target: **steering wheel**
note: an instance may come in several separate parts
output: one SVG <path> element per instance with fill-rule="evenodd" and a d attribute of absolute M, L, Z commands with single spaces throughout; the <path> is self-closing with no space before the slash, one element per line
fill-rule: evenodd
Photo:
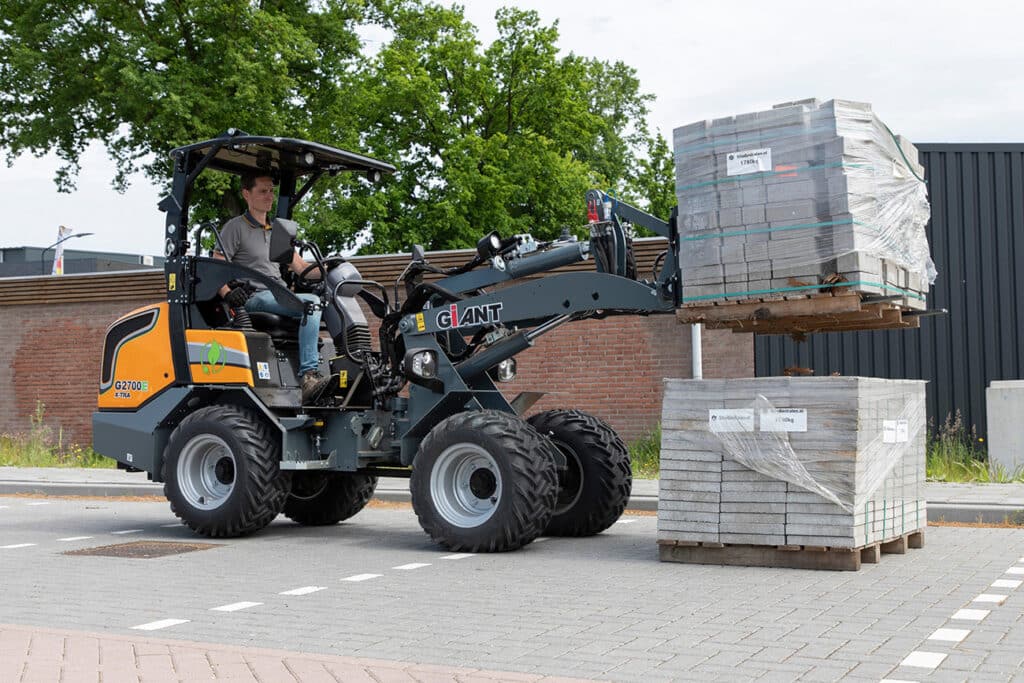
<path fill-rule="evenodd" d="M 301 289 L 318 292 L 322 291 L 324 284 L 324 278 L 322 275 L 320 279 L 312 279 L 308 277 L 310 273 L 320 269 L 320 265 L 316 263 L 312 263 L 305 268 L 300 272 L 296 274 L 296 286 Z M 323 267 L 325 274 L 345 261 L 342 256 L 333 255 L 323 259 Z"/>

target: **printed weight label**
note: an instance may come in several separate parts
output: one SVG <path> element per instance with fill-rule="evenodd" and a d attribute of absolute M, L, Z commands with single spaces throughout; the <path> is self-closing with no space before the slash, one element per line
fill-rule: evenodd
<path fill-rule="evenodd" d="M 807 432 L 807 411 L 803 409 L 789 409 L 760 410 L 760 428 L 762 432 Z"/>
<path fill-rule="evenodd" d="M 767 172 L 772 170 L 771 148 L 758 149 L 727 153 L 726 157 L 727 175 L 730 176 L 754 173 Z"/>

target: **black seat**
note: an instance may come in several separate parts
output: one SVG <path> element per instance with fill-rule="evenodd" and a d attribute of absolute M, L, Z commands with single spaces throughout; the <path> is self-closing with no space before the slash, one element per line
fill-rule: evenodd
<path fill-rule="evenodd" d="M 300 324 L 300 319 L 266 312 L 248 312 L 254 329 L 267 333 L 274 341 L 296 341 Z"/>

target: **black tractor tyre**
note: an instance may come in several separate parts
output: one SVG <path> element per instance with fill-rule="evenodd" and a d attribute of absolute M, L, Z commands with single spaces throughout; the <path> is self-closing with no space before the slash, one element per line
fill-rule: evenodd
<path fill-rule="evenodd" d="M 539 433 L 547 437 L 566 458 L 566 468 L 559 468 L 559 490 L 555 511 L 544 533 L 553 536 L 588 536 L 600 533 L 616 522 L 624 511 L 631 492 L 632 476 L 629 452 L 622 440 L 613 429 L 599 418 L 577 410 L 561 410 L 555 409 L 534 415 L 527 420 Z"/>
<path fill-rule="evenodd" d="M 217 405 L 201 408 L 184 418 L 172 433 L 164 451 L 163 477 L 165 482 L 164 493 L 170 503 L 172 512 L 196 533 L 211 537 L 236 537 L 252 533 L 265 527 L 280 513 L 289 494 L 291 481 L 290 473 L 279 471 L 280 440 L 268 423 L 253 412 L 233 405 Z"/>
<path fill-rule="evenodd" d="M 376 476 L 351 473 L 307 472 L 295 472 L 292 478 L 292 489 L 283 509 L 283 515 L 300 524 L 308 526 L 321 526 L 332 525 L 349 518 L 361 511 L 372 497 L 378 481 Z"/>
<path fill-rule="evenodd" d="M 410 485 L 411 500 L 421 526 L 435 542 L 450 550 L 468 552 L 503 552 L 517 549 L 533 541 L 546 527 L 554 509 L 557 492 L 555 455 L 550 446 L 531 426 L 516 416 L 496 411 L 473 411 L 454 415 L 437 424 L 422 441 L 414 461 Z"/>

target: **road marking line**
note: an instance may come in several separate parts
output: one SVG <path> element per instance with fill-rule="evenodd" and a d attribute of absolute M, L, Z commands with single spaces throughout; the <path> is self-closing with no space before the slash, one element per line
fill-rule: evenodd
<path fill-rule="evenodd" d="M 166 619 L 131 627 L 132 630 L 141 630 L 148 631 L 157 630 L 190 622 L 186 619 Z"/>
<path fill-rule="evenodd" d="M 212 611 L 233 612 L 261 605 L 264 603 L 243 601 L 209 609 Z"/>
<path fill-rule="evenodd" d="M 0 505 L 0 509 L 6 509 L 10 507 L 6 505 Z"/>
<path fill-rule="evenodd" d="M 1001 588 L 1006 588 L 1015 589 L 1021 586 L 1024 581 L 1020 580 L 1003 579 L 999 579 L 992 583 L 990 587 Z"/>
<path fill-rule="evenodd" d="M 343 578 L 341 581 L 355 582 L 359 582 L 377 578 L 383 576 L 380 574 L 359 574 Z"/>
<path fill-rule="evenodd" d="M 474 553 L 458 553 L 440 557 L 440 559 L 447 560 L 458 560 L 474 556 Z"/>
<path fill-rule="evenodd" d="M 50 503 L 48 502 L 30 502 L 32 503 L 27 503 L 28 506 L 38 506 L 47 505 Z"/>
<path fill-rule="evenodd" d="M 923 651 L 913 651 L 901 662 L 900 666 L 933 669 L 941 664 L 948 654 Z"/>
<path fill-rule="evenodd" d="M 951 619 L 981 621 L 991 613 L 991 610 L 968 609 L 961 609 L 952 615 Z"/>
<path fill-rule="evenodd" d="M 122 530 L 109 532 L 113 535 L 123 535 L 128 534 L 137 533 L 142 531 L 142 529 L 130 529 L 126 530 Z"/>
<path fill-rule="evenodd" d="M 550 539 L 550 537 L 546 537 L 540 536 L 542 537 L 538 537 L 533 540 L 533 543 L 538 543 L 546 541 Z"/>
<path fill-rule="evenodd" d="M 431 565 L 428 563 L 412 563 L 393 567 L 392 569 L 399 570 L 412 570 L 429 566 Z"/>
<path fill-rule="evenodd" d="M 58 541 L 65 542 L 85 540 L 93 538 L 93 536 L 75 536 L 62 538 L 57 539 Z"/>
<path fill-rule="evenodd" d="M 1024 575 L 1024 567 L 1012 567 L 1008 569 L 1003 573 L 1014 575 Z"/>
<path fill-rule="evenodd" d="M 161 528 L 172 528 L 179 527 L 183 525 L 183 523 L 179 522 L 175 523 L 161 525 Z"/>
<path fill-rule="evenodd" d="M 1007 595 L 982 593 L 971 602 L 981 602 L 1001 604 L 1010 596 Z"/>
<path fill-rule="evenodd" d="M 326 587 L 316 586 L 308 586 L 281 592 L 279 595 L 299 596 L 313 593 L 326 589 Z"/>
<path fill-rule="evenodd" d="M 638 520 L 632 519 L 620 519 L 615 523 L 620 524 L 629 524 L 634 523 Z"/>
<path fill-rule="evenodd" d="M 929 636 L 928 640 L 933 640 L 959 643 L 971 633 L 971 631 L 967 629 L 957 629 L 941 628 L 936 630 L 933 634 Z"/>
<path fill-rule="evenodd" d="M 35 543 L 23 543 L 21 544 L 16 544 L 0 546 L 0 549 L 14 549 L 35 546 Z"/>

